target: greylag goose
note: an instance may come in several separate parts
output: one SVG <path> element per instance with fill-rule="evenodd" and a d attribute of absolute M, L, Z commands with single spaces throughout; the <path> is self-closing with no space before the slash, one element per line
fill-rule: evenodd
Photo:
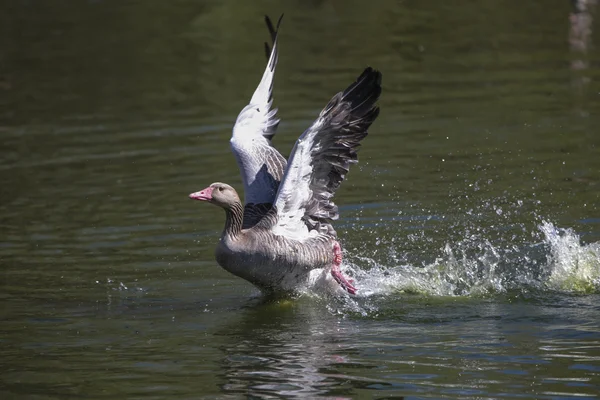
<path fill-rule="evenodd" d="M 217 182 L 202 190 L 188 195 L 192 199 L 205 201 L 224 208 L 226 216 L 225 226 L 216 249 L 216 260 L 227 271 L 250 282 L 264 291 L 274 293 L 296 293 L 308 284 L 311 271 L 318 269 L 330 271 L 331 275 L 343 289 L 352 294 L 357 291 L 353 281 L 345 277 L 340 270 L 342 250 L 331 222 L 339 218 L 338 207 L 333 203 L 332 198 L 348 172 L 350 164 L 356 163 L 359 142 L 367 136 L 367 130 L 379 114 L 379 107 L 375 104 L 381 94 L 381 73 L 369 67 L 348 88 L 334 96 L 309 128 L 298 138 L 288 161 L 270 144 L 280 120 L 276 118 L 277 109 L 271 109 L 274 72 L 278 59 L 278 33 L 281 17 L 275 29 L 267 16 L 266 23 L 273 42 L 271 51 L 266 43 L 268 64 L 260 82 L 249 103 L 240 113 L 233 128 L 230 144 L 241 172 L 245 193 L 243 205 L 235 189 L 228 184 Z"/>

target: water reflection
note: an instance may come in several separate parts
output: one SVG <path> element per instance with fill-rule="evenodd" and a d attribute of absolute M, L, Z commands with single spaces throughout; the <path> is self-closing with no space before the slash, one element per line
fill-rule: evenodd
<path fill-rule="evenodd" d="M 588 53 L 592 45 L 592 30 L 595 11 L 597 4 L 597 0 L 573 0 L 573 10 L 569 17 L 570 26 L 569 35 L 569 43 L 572 54 L 571 68 L 573 72 L 573 86 L 576 94 L 579 99 L 583 98 L 585 94 L 585 86 L 590 83 L 591 78 L 588 70 L 590 61 Z M 584 116 L 588 113 L 584 110 L 579 110 Z"/>
<path fill-rule="evenodd" d="M 293 304 L 271 304 L 245 309 L 243 314 L 214 333 L 220 340 L 221 358 L 220 387 L 227 393 L 261 396 L 354 398 L 365 390 L 384 390 L 387 395 L 415 393 L 439 396 L 462 395 L 550 395 L 554 393 L 591 395 L 600 385 L 595 376 L 597 369 L 594 364 L 600 359 L 597 337 L 592 326 L 580 323 L 600 317 L 589 299 L 563 308 L 535 301 L 528 305 L 464 300 L 455 303 L 433 299 L 424 302 L 417 297 L 404 298 L 402 312 L 392 312 L 394 299 L 376 300 L 377 317 L 340 319 L 324 309 L 333 304 L 315 304 L 305 299 Z M 555 323 L 558 318 L 571 322 L 559 328 Z"/>
<path fill-rule="evenodd" d="M 337 368 L 341 363 L 350 368 L 355 361 L 351 361 L 351 356 L 357 354 L 348 344 L 352 324 L 341 324 L 338 318 L 325 311 L 322 304 L 316 307 L 311 307 L 305 302 L 301 305 L 284 302 L 262 305 L 256 308 L 246 309 L 240 319 L 217 333 L 227 338 L 229 342 L 221 347 L 225 357 L 222 362 L 224 384 L 221 387 L 227 392 L 254 395 L 272 395 L 313 398 L 317 396 L 334 395 L 341 399 L 351 392 L 349 389 L 378 383 L 378 381 L 340 373 Z M 367 364 L 359 363 L 355 367 L 369 368 Z"/>

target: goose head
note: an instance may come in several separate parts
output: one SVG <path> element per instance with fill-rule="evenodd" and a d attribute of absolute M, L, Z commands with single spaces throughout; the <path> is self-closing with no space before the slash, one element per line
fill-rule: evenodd
<path fill-rule="evenodd" d="M 241 202 L 238 195 L 234 188 L 227 184 L 219 182 L 215 182 L 208 187 L 200 191 L 189 194 L 190 199 L 205 201 L 229 210 L 235 204 Z"/>

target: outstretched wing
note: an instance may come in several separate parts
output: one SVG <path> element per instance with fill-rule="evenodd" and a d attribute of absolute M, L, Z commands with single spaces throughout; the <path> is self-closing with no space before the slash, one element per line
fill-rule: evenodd
<path fill-rule="evenodd" d="M 280 186 L 274 203 L 277 214 L 273 231 L 277 234 L 301 240 L 318 233 L 335 234 L 330 222 L 339 216 L 337 206 L 333 203 L 332 198 L 349 170 L 350 165 L 357 162 L 357 150 L 369 127 L 379 114 L 379 109 L 375 104 L 381 94 L 381 73 L 369 67 L 343 92 L 335 95 L 316 120 L 298 139 L 290 156 L 283 180 Z"/>
<path fill-rule="evenodd" d="M 273 49 L 269 53 L 269 46 L 265 43 L 268 59 L 268 63 L 262 78 L 249 103 L 240 113 L 236 121 L 230 143 L 242 176 L 245 192 L 245 204 L 253 204 L 272 203 L 279 186 L 286 164 L 286 159 L 270 144 L 280 120 L 276 118 L 277 108 L 271 110 L 273 82 L 275 70 L 278 59 L 278 30 L 283 14 L 279 19 L 275 29 L 268 17 L 264 17 L 273 42 Z"/>

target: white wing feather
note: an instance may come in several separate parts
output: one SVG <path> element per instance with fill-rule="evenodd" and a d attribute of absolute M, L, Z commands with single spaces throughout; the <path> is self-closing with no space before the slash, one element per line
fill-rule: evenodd
<path fill-rule="evenodd" d="M 310 180 L 313 170 L 311 151 L 315 135 L 318 133 L 318 126 L 319 120 L 317 120 L 297 141 L 289 158 L 288 163 L 283 180 L 276 197 L 275 204 L 278 214 L 277 224 L 272 229 L 274 234 L 301 240 L 305 239 L 311 236 L 309 228 L 302 219 L 305 214 L 307 206 L 313 194 L 310 188 Z M 317 234 L 319 232 L 312 230 L 313 234 Z"/>
<path fill-rule="evenodd" d="M 276 193 L 286 165 L 286 160 L 271 144 L 271 139 L 275 133 L 279 121 L 276 117 L 277 109 L 271 109 L 274 74 L 278 59 L 277 42 L 277 32 L 267 18 L 267 22 L 273 41 L 273 47 L 269 57 L 268 63 L 261 80 L 252 97 L 250 102 L 240 113 L 236 121 L 230 143 L 231 147 L 239 166 L 245 190 L 245 204 L 272 203 Z"/>

